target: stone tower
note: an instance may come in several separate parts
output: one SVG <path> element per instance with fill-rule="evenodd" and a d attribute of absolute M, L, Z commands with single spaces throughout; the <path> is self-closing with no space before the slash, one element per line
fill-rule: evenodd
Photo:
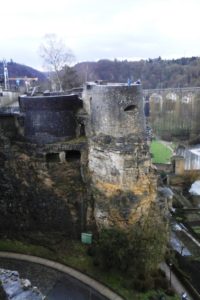
<path fill-rule="evenodd" d="M 141 85 L 133 85 L 129 86 L 120 84 L 111 84 L 101 85 L 92 83 L 88 83 L 85 88 L 83 94 L 84 107 L 88 115 L 88 121 L 86 125 L 86 132 L 88 139 L 89 146 L 88 163 L 89 172 L 91 179 L 91 188 L 94 201 L 93 213 L 98 227 L 117 225 L 123 227 L 129 226 L 138 220 L 149 211 L 148 209 L 155 200 L 156 194 L 155 179 L 153 175 L 150 171 L 150 161 L 149 150 L 145 138 L 145 128 L 144 109 Z"/>

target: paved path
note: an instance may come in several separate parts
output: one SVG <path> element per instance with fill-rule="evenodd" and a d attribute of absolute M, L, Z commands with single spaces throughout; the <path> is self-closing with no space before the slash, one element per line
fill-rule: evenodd
<path fill-rule="evenodd" d="M 0 257 L 4 258 L 8 258 L 26 261 L 43 265 L 57 270 L 65 273 L 77 279 L 83 283 L 91 287 L 102 295 L 109 299 L 110 300 L 125 300 L 107 287 L 90 277 L 72 268 L 50 260 L 34 256 L 15 253 L 7 252 L 0 251 Z"/>
<path fill-rule="evenodd" d="M 168 265 L 164 262 L 163 261 L 160 265 L 160 269 L 164 271 L 169 281 L 170 281 L 170 275 L 171 277 L 171 283 L 173 288 L 177 294 L 181 296 L 183 292 L 186 292 L 188 296 L 187 300 L 192 300 L 194 299 L 185 288 L 176 276 L 172 271 L 170 272 L 170 269 Z M 169 274 L 171 273 L 171 275 Z"/>

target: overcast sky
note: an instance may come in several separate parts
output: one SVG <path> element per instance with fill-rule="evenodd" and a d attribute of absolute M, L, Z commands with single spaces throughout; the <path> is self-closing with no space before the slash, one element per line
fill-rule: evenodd
<path fill-rule="evenodd" d="M 44 35 L 48 33 L 54 33 L 61 37 L 69 48 L 74 52 L 77 62 L 89 60 L 94 61 L 104 58 L 113 59 L 124 59 L 133 60 L 141 58 L 147 59 L 160 56 L 163 58 L 174 58 L 186 56 L 200 56 L 200 0 L 81 0 L 25 0 L 7 0 L 1 2 L 1 9 L 0 22 L 1 26 L 0 43 L 0 60 L 4 58 L 9 61 L 11 58 L 16 62 L 25 64 L 42 70 L 42 61 L 39 55 L 38 49 Z"/>

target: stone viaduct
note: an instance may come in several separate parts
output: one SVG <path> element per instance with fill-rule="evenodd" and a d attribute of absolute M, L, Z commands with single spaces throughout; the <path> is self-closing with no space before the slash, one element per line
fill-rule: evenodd
<path fill-rule="evenodd" d="M 145 90 L 143 91 L 145 102 L 145 110 L 151 124 L 156 134 L 160 135 L 161 137 L 170 138 L 170 136 L 178 136 L 187 139 L 191 137 L 200 133 L 199 121 L 200 109 L 200 87 L 189 87 L 187 88 L 175 88 L 161 89 Z"/>

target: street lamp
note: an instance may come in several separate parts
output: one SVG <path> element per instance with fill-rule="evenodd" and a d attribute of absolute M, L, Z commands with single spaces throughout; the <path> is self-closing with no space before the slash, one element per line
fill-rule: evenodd
<path fill-rule="evenodd" d="M 183 251 L 185 247 L 183 246 L 185 245 L 181 244 L 181 254 L 180 252 L 181 256 L 183 255 Z"/>
<path fill-rule="evenodd" d="M 183 300 L 187 300 L 188 298 L 187 297 L 187 293 L 185 292 L 183 292 L 181 296 L 181 299 Z"/>
<path fill-rule="evenodd" d="M 171 273 L 172 263 L 169 263 L 170 276 L 169 280 L 170 278 L 170 288 L 171 286 Z"/>

